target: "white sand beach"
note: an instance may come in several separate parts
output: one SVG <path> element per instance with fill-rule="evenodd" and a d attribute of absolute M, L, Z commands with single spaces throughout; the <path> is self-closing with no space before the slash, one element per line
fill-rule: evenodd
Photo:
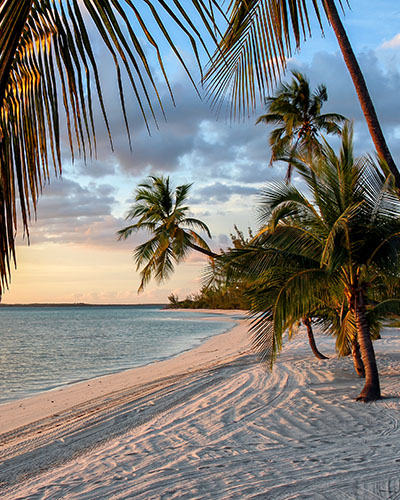
<path fill-rule="evenodd" d="M 363 382 L 355 376 L 350 358 L 336 359 L 332 338 L 316 334 L 318 348 L 331 359 L 321 361 L 314 358 L 303 333 L 286 345 L 272 372 L 260 365 L 250 349 L 246 320 L 228 332 L 211 338 L 198 347 L 169 360 L 68 386 L 0 406 L 0 496 L 3 500 L 34 499 L 148 500 L 155 499 L 393 499 L 400 497 L 400 330 L 386 328 L 382 339 L 375 343 L 384 399 L 367 404 L 354 402 Z"/>

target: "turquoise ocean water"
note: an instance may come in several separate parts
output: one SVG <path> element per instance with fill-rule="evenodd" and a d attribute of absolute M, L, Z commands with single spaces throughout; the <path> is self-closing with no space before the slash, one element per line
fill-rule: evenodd
<path fill-rule="evenodd" d="M 226 331 L 232 328 L 232 322 L 211 321 L 215 315 L 189 311 L 173 311 L 163 310 L 156 306 L 130 307 L 114 307 L 110 306 L 78 307 L 20 307 L 0 308 L 0 403 L 26 397 L 36 393 L 73 382 L 146 364 L 170 357 L 198 345 L 206 338 Z M 204 321 L 203 317 L 210 317 L 209 321 Z"/>

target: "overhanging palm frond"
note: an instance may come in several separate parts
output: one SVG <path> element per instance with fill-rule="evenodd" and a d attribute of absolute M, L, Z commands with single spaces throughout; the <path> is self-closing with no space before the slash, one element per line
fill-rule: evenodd
<path fill-rule="evenodd" d="M 123 118 L 130 144 L 130 128 L 126 108 L 127 92 L 133 93 L 146 126 L 150 131 L 150 120 L 157 124 L 157 113 L 164 114 L 159 92 L 159 84 L 155 78 L 148 58 L 149 46 L 153 49 L 166 85 L 173 99 L 159 45 L 160 38 L 169 46 L 183 65 L 190 78 L 189 72 L 166 26 L 171 19 L 192 45 L 200 69 L 199 46 L 207 51 L 206 44 L 191 16 L 180 2 L 169 3 L 147 0 L 137 2 L 118 0 L 43 0 L 3 0 L 0 5 L 0 253 L 0 296 L 9 279 L 10 261 L 15 260 L 15 236 L 17 229 L 17 215 L 19 205 L 24 231 L 28 234 L 29 220 L 36 207 L 38 197 L 53 168 L 57 174 L 61 172 L 61 139 L 60 122 L 64 119 L 72 158 L 79 154 L 85 159 L 93 155 L 96 147 L 93 105 L 97 99 L 112 147 L 111 131 L 109 126 L 94 43 L 100 41 L 113 62 Z M 207 1 L 192 0 L 191 7 L 197 12 L 211 39 L 215 41 L 216 32 L 212 9 Z"/>
<path fill-rule="evenodd" d="M 275 266 L 257 279 L 247 291 L 247 295 L 251 306 L 251 313 L 252 321 L 250 331 L 252 338 L 252 344 L 263 362 L 268 363 L 271 369 L 277 356 L 282 349 L 285 332 L 289 332 L 289 338 L 298 328 L 299 322 L 305 318 L 313 317 L 316 310 L 321 307 L 327 297 L 326 288 L 320 279 L 324 272 L 322 269 L 310 269 L 302 270 L 294 265 L 292 266 L 287 262 L 287 266 Z M 322 284 L 317 294 L 315 285 Z"/>
<path fill-rule="evenodd" d="M 208 92 L 212 95 L 212 103 L 220 108 L 226 99 L 231 97 L 231 113 L 240 115 L 254 109 L 258 98 L 263 99 L 267 91 L 279 81 L 282 73 L 286 68 L 286 59 L 292 55 L 292 40 L 294 37 L 296 49 L 300 46 L 300 41 L 310 33 L 310 26 L 306 4 L 295 0 L 233 0 L 229 6 L 228 16 L 230 20 L 230 24 L 210 65 L 205 77 Z M 313 1 L 313 10 L 320 21 L 320 14 L 317 1 Z"/>

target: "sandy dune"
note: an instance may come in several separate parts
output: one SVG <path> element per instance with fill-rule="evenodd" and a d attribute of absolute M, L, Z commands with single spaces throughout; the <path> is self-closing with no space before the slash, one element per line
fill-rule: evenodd
<path fill-rule="evenodd" d="M 398 330 L 386 330 L 383 339 L 375 343 L 385 399 L 368 405 L 353 401 L 363 383 L 354 376 L 350 359 L 315 360 L 311 355 L 304 336 L 300 335 L 286 346 L 272 373 L 260 366 L 247 347 L 246 326 L 242 324 L 227 334 L 215 337 L 196 349 L 171 360 L 141 369 L 149 379 L 138 379 L 137 370 L 109 377 L 129 378 L 124 385 L 87 398 L 76 406 L 63 407 L 60 401 L 56 413 L 43 409 L 40 418 L 25 417 L 26 423 L 12 426 L 8 420 L 0 440 L 0 484 L 0 497 L 5 500 L 30 499 L 214 499 L 400 499 L 400 338 Z M 318 334 L 317 341 L 322 352 L 333 355 L 333 341 Z M 11 410 L 4 405 L 0 409 L 1 423 Z M 84 384 L 67 389 L 82 392 Z"/>

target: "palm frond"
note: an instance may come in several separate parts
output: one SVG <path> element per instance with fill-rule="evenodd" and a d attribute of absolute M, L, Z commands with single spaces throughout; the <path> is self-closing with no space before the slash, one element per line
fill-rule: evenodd
<path fill-rule="evenodd" d="M 211 238 L 211 234 L 209 229 L 207 225 L 202 221 L 201 220 L 189 217 L 185 217 L 182 221 L 185 227 L 199 229 L 205 233 L 209 238 Z"/>
<path fill-rule="evenodd" d="M 262 100 L 267 91 L 280 80 L 281 74 L 285 71 L 287 58 L 291 56 L 292 52 L 291 34 L 293 34 L 296 48 L 300 47 L 300 42 L 310 31 L 310 27 L 306 3 L 295 0 L 235 0 L 230 3 L 228 16 L 230 20 L 228 28 L 220 43 L 219 48 L 215 53 L 205 77 L 206 89 L 211 97 L 211 102 L 219 109 L 229 97 L 231 104 L 231 114 L 240 116 L 254 109 L 258 98 Z M 313 0 L 313 10 L 320 22 L 320 14 L 317 2 Z"/>
<path fill-rule="evenodd" d="M 129 143 L 131 139 L 126 107 L 128 92 L 133 94 L 148 130 L 152 121 L 157 126 L 157 114 L 164 111 L 159 92 L 159 83 L 154 77 L 148 58 L 148 44 L 153 49 L 166 85 L 172 95 L 158 40 L 163 39 L 176 55 L 190 77 L 189 72 L 174 40 L 166 27 L 171 19 L 193 47 L 200 71 L 200 46 L 207 54 L 207 45 L 195 22 L 180 2 L 167 3 L 149 0 L 138 2 L 114 0 L 25 1 L 3 0 L 0 7 L 0 213 L 2 218 L 0 260 L 0 295 L 9 278 L 10 262 L 15 259 L 15 236 L 17 229 L 17 204 L 19 200 L 23 228 L 27 236 L 30 218 L 36 208 L 37 200 L 53 168 L 58 175 L 61 170 L 61 141 L 60 122 L 65 119 L 68 141 L 72 158 L 79 155 L 86 159 L 94 155 L 96 149 L 94 107 L 97 99 L 112 147 L 111 134 L 93 40 L 96 33 L 112 60 L 122 113 Z M 190 5 L 200 17 L 210 39 L 216 44 L 218 33 L 213 9 L 219 9 L 218 3 L 193 0 Z"/>

